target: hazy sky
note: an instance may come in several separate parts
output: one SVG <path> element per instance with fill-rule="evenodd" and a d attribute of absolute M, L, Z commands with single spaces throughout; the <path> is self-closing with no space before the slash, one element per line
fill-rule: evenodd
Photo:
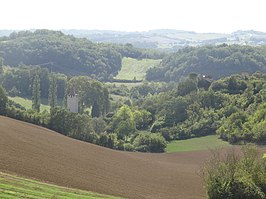
<path fill-rule="evenodd" d="M 266 32 L 266 0 L 169 0 L 1 0 L 0 23 L 0 29 L 37 29 L 41 28 L 52 29 L 97 29 L 112 30 L 135 31 L 144 31 L 154 29 L 168 29 L 189 30 L 199 32 L 214 32 L 229 33 L 238 30 L 256 30 Z"/>

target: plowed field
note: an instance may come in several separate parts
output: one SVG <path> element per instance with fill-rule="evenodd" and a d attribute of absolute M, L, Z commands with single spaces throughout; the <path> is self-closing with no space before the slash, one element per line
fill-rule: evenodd
<path fill-rule="evenodd" d="M 148 198 L 152 199 L 161 198 L 206 198 L 201 179 L 197 172 L 202 164 L 211 154 L 207 151 L 155 154 L 135 153 L 116 151 L 94 145 L 69 138 L 47 129 L 26 123 L 4 117 L 0 117 L 0 171 L 17 174 L 23 176 L 68 187 L 77 188 L 110 195 L 121 196 L 127 198 Z"/>

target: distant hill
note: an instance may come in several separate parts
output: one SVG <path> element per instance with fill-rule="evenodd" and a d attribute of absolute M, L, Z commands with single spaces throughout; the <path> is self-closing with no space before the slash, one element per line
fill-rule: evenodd
<path fill-rule="evenodd" d="M 147 71 L 146 75 L 146 79 L 150 81 L 179 81 L 181 77 L 186 76 L 191 73 L 194 73 L 211 76 L 212 78 L 216 79 L 233 74 L 244 72 L 253 73 L 257 71 L 266 72 L 266 46 L 251 47 L 253 46 L 232 45 L 228 45 L 224 44 L 222 45 L 215 46 L 189 47 L 182 49 L 177 52 L 165 57 L 162 61 L 157 67 L 151 68 Z"/>
<path fill-rule="evenodd" d="M 96 43 L 84 38 L 77 38 L 73 36 L 67 35 L 59 31 L 43 30 L 37 30 L 33 32 L 29 31 L 12 32 L 9 36 L 0 37 L 0 55 L 4 60 L 4 64 L 14 67 L 21 65 L 37 65 L 48 68 L 49 70 L 69 75 L 88 75 L 101 80 L 107 80 L 111 76 L 115 76 L 121 68 L 122 57 L 129 57 L 141 59 L 144 58 L 155 58 L 162 59 L 163 53 L 148 50 L 138 49 L 129 44 L 125 45 L 111 44 Z"/>
<path fill-rule="evenodd" d="M 90 40 L 95 42 L 99 42 L 121 44 L 126 44 L 130 43 L 135 47 L 141 48 L 145 48 L 158 49 L 172 52 L 184 47 L 188 46 L 217 45 L 224 43 L 229 44 L 252 45 L 262 45 L 266 44 L 266 33 L 252 30 L 246 31 L 236 31 L 230 34 L 218 33 L 199 33 L 191 31 L 178 30 L 170 29 L 160 29 L 147 31 L 137 32 L 114 31 L 110 30 L 90 30 L 68 29 L 63 29 L 62 32 L 68 35 L 72 35 L 76 37 L 82 38 L 86 38 Z M 8 36 L 13 30 L 0 30 L 0 36 Z"/>
<path fill-rule="evenodd" d="M 118 52 L 106 46 L 101 46 L 86 39 L 76 38 L 72 36 L 68 36 L 59 31 L 37 30 L 35 32 L 25 31 L 11 33 L 9 37 L 0 37 L 0 57 L 4 57 L 4 64 L 12 66 L 24 65 L 39 65 L 48 68 L 53 71 L 71 75 L 92 75 L 99 77 L 107 78 L 108 75 L 113 74 L 115 75 L 121 68 L 121 54 Z"/>
<path fill-rule="evenodd" d="M 230 34 L 214 33 L 198 33 L 190 31 L 177 30 L 167 29 L 160 29 L 156 30 L 152 30 L 145 32 L 125 32 L 119 31 L 97 30 L 63 30 L 64 33 L 73 35 L 79 37 L 84 37 L 97 42 L 107 42 L 123 44 L 130 43 L 135 47 L 144 48 L 149 48 L 165 50 L 170 51 L 176 51 L 181 48 L 188 46 L 196 46 L 209 45 L 213 44 L 218 45 L 224 43 L 229 44 L 252 45 L 262 45 L 266 44 L 266 33 L 251 30 L 249 31 L 237 31 Z"/>

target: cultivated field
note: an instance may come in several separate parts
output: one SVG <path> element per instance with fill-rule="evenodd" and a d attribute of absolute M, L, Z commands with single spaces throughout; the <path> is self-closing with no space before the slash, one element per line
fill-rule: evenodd
<path fill-rule="evenodd" d="M 203 151 L 172 153 L 154 154 L 134 153 L 117 151 L 72 139 L 41 127 L 7 118 L 5 117 L 0 117 L 0 171 L 7 173 L 16 174 L 27 178 L 31 178 L 67 187 L 75 188 L 115 196 L 121 196 L 127 198 L 183 198 L 206 198 L 201 179 L 198 173 L 201 165 L 210 155 L 210 151 Z"/>

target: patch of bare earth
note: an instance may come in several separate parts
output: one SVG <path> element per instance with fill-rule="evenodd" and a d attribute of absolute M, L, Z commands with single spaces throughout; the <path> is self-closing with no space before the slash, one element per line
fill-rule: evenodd
<path fill-rule="evenodd" d="M 112 150 L 69 138 L 47 129 L 19 121 L 4 117 L 0 117 L 0 171 L 17 174 L 23 176 L 68 187 L 76 188 L 110 195 L 121 196 L 127 198 L 148 198 L 152 199 L 161 198 L 188 198 L 193 199 L 206 197 L 201 178 L 198 174 L 198 171 L 203 162 L 210 156 L 210 152 L 206 151 L 174 153 L 168 154 L 155 154 L 133 153 Z"/>

